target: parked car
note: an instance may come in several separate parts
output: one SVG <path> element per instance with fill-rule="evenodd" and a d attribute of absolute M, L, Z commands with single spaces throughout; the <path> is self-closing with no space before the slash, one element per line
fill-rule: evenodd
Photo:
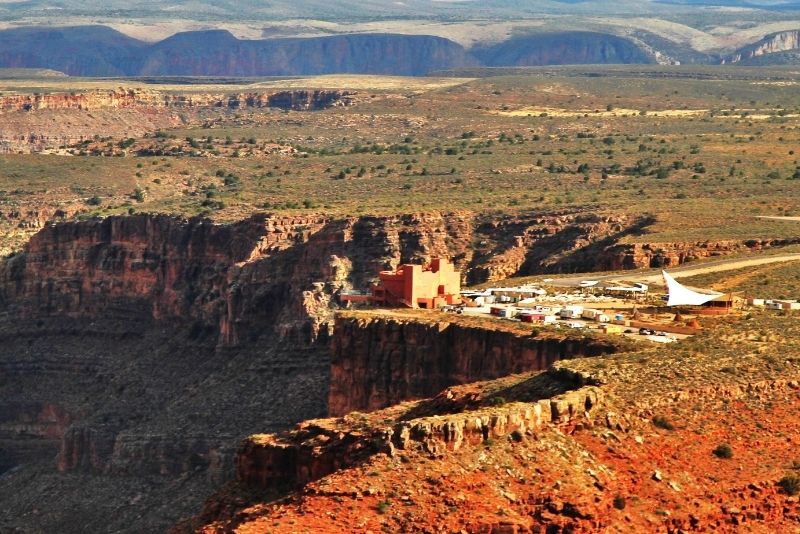
<path fill-rule="evenodd" d="M 640 328 L 638 332 L 640 336 L 641 335 L 654 335 L 655 333 L 653 330 L 645 328 Z"/>

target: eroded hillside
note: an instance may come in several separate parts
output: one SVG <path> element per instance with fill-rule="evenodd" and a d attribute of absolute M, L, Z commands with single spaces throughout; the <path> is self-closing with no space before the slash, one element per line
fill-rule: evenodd
<path fill-rule="evenodd" d="M 723 529 L 743 520 L 767 531 L 794 521 L 796 504 L 774 483 L 789 474 L 796 372 L 793 317 L 758 313 L 704 323 L 704 335 L 660 349 L 632 345 L 622 339 L 411 314 L 337 315 L 342 291 L 367 288 L 379 270 L 441 256 L 451 258 L 469 285 L 520 276 L 666 267 L 728 256 L 756 257 L 798 243 L 797 100 L 786 72 L 743 72 L 648 67 L 636 72 L 564 70 L 478 80 L 344 79 L 214 82 L 189 88 L 174 80 L 159 90 L 117 90 L 117 81 L 98 81 L 72 95 L 62 79 L 4 82 L 2 124 L 38 135 L 17 140 L 28 149 L 0 157 L 0 223 L 4 257 L 0 273 L 0 527 L 37 531 L 220 529 L 303 531 L 334 525 L 357 530 L 422 530 L 435 523 L 469 531 L 524 532 L 538 528 Z M 734 275 L 728 287 L 760 288 L 759 272 Z M 708 451 L 730 444 L 733 458 L 718 458 Z M 771 295 L 792 297 L 787 287 L 770 287 Z M 737 504 L 721 509 L 730 489 Z"/>
<path fill-rule="evenodd" d="M 286 434 L 251 436 L 239 447 L 236 482 L 208 501 L 202 516 L 176 530 L 256 532 L 275 529 L 291 533 L 340 528 L 373 531 L 425 532 L 431 529 L 489 533 L 662 531 L 666 532 L 741 531 L 767 532 L 789 529 L 799 521 L 793 458 L 796 436 L 792 414 L 799 400 L 798 362 L 793 341 L 787 336 L 778 356 L 771 345 L 740 333 L 765 328 L 790 335 L 796 329 L 795 318 L 761 316 L 723 322 L 690 343 L 655 349 L 640 346 L 632 352 L 557 362 L 549 371 L 448 388 L 434 398 L 369 413 L 355 412 L 340 418 L 305 422 Z"/>

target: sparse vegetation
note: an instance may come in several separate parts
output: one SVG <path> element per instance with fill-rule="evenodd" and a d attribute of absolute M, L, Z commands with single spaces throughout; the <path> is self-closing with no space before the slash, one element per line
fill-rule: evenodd
<path fill-rule="evenodd" d="M 797 495 L 800 491 L 800 477 L 796 474 L 788 474 L 782 478 L 778 482 L 778 486 L 788 495 L 792 496 Z"/>
<path fill-rule="evenodd" d="M 674 426 L 673 423 L 663 416 L 655 415 L 652 420 L 653 425 L 659 428 L 666 430 L 674 430 Z"/>
<path fill-rule="evenodd" d="M 723 459 L 729 459 L 733 457 L 733 451 L 730 445 L 725 443 L 719 445 L 713 450 L 713 454 L 718 458 Z"/>

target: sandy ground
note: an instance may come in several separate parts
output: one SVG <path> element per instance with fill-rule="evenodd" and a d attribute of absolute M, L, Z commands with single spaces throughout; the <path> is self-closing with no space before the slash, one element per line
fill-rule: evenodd
<path fill-rule="evenodd" d="M 643 113 L 645 117 L 658 118 L 683 118 L 709 115 L 710 109 L 686 109 L 642 110 L 627 108 L 615 108 L 609 111 L 605 109 L 572 109 L 541 107 L 525 107 L 517 110 L 492 111 L 493 114 L 512 117 L 527 116 L 538 117 L 545 114 L 550 117 L 586 117 L 597 118 L 633 116 L 638 116 Z M 773 114 L 753 113 L 757 110 L 739 109 L 741 110 L 730 111 L 729 115 L 715 114 L 715 118 L 731 119 L 766 120 L 778 116 Z M 785 114 L 783 118 L 795 118 L 800 116 L 796 114 Z M 749 113 L 743 118 L 742 113 Z"/>
<path fill-rule="evenodd" d="M 496 114 L 506 116 L 539 116 L 543 114 L 554 117 L 582 117 L 586 115 L 593 117 L 615 117 L 635 115 L 639 115 L 642 111 L 637 109 L 621 108 L 615 108 L 610 111 L 603 109 L 570 109 L 539 107 L 526 107 L 518 110 L 502 111 L 493 112 Z M 651 117 L 678 117 L 697 116 L 706 114 L 710 111 L 706 109 L 673 109 L 671 110 L 645 110 L 645 115 Z"/>

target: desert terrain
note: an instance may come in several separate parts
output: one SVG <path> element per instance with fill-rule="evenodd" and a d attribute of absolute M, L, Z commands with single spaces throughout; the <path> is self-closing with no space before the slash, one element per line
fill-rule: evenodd
<path fill-rule="evenodd" d="M 800 297 L 800 101 L 794 67 L 593 65 L 496 72 L 477 67 L 428 77 L 344 75 L 273 77 L 75 77 L 37 70 L 8 71 L 0 80 L 0 532 L 482 532 L 791 532 L 800 527 L 796 410 L 800 385 L 796 300 Z M 344 297 L 368 291 L 381 271 L 440 258 L 452 260 L 464 289 L 541 287 L 550 297 L 600 302 L 580 284 L 650 284 L 648 295 L 619 307 L 625 331 L 528 322 L 453 311 L 387 309 L 347 303 Z M 735 294 L 740 305 L 715 313 L 665 307 L 662 268 L 690 287 Z M 664 333 L 643 335 L 639 323 Z"/>

